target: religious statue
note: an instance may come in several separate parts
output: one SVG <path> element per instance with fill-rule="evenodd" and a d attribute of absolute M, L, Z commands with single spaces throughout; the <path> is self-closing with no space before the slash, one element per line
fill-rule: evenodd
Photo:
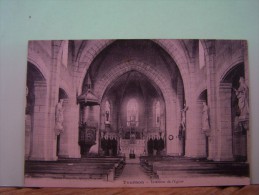
<path fill-rule="evenodd" d="M 186 112 L 188 109 L 188 108 L 184 103 L 184 107 L 181 111 L 181 121 L 182 129 L 185 130 L 186 130 Z"/>
<path fill-rule="evenodd" d="M 249 113 L 249 97 L 248 90 L 249 92 L 248 86 L 247 86 L 243 77 L 240 77 L 239 82 L 239 87 L 238 89 L 234 89 L 237 97 L 238 99 L 238 105 L 240 113 L 240 119 L 248 119 Z"/>
<path fill-rule="evenodd" d="M 106 122 L 109 122 L 109 111 L 106 111 L 105 114 Z"/>
<path fill-rule="evenodd" d="M 110 122 L 110 105 L 108 101 L 106 101 L 105 108 L 105 124 L 109 124 Z"/>
<path fill-rule="evenodd" d="M 202 117 L 202 129 L 204 132 L 208 132 L 210 128 L 209 119 L 209 108 L 206 103 L 206 102 L 201 103 L 203 104 Z"/>
<path fill-rule="evenodd" d="M 56 106 L 56 117 L 55 115 L 56 123 L 55 129 L 57 133 L 57 135 L 58 135 L 63 132 L 64 128 L 63 127 L 63 119 L 64 121 L 63 113 L 64 109 L 63 108 L 63 99 L 60 99 L 60 100 Z"/>

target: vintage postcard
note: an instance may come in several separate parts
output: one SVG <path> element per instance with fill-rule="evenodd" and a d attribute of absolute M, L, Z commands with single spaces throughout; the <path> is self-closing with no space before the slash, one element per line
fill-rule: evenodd
<path fill-rule="evenodd" d="M 245 185 L 250 183 L 248 150 L 249 140 L 249 86 L 247 41 L 241 40 L 189 40 L 171 39 L 129 40 L 67 40 L 29 41 L 28 47 L 25 119 L 25 136 L 26 140 L 25 157 L 25 186 L 46 187 L 162 187 L 232 185 Z"/>

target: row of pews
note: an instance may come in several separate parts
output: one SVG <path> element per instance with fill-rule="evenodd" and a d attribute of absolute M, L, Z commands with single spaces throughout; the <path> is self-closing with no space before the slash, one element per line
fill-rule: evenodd
<path fill-rule="evenodd" d="M 159 157 L 141 156 L 140 161 L 141 165 L 144 169 L 149 174 L 151 178 L 162 179 L 171 178 L 176 176 L 179 177 L 186 177 L 209 176 L 234 176 L 243 177 L 241 176 L 248 177 L 249 175 L 249 168 L 248 163 L 242 162 L 220 162 L 210 161 L 203 159 L 196 159 L 184 157 L 175 157 L 167 156 Z"/>
<path fill-rule="evenodd" d="M 112 181 L 118 177 L 122 172 L 125 165 L 125 157 L 89 157 L 91 158 L 71 159 L 60 159 L 57 161 L 25 161 L 25 177 L 42 178 L 51 178 L 80 179 L 99 179 L 107 181 Z"/>

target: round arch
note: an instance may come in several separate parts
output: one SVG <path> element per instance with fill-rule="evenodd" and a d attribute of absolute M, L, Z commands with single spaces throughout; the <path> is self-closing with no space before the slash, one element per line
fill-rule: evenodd
<path fill-rule="evenodd" d="M 61 80 L 59 88 L 63 89 L 66 94 L 67 98 L 71 97 L 69 85 L 68 87 L 67 83 L 63 80 Z"/>
<path fill-rule="evenodd" d="M 245 63 L 244 62 L 243 59 L 235 59 L 237 60 L 233 60 L 231 64 L 227 67 L 229 68 L 223 69 L 222 68 L 219 72 L 219 79 L 218 77 L 219 82 L 224 82 L 224 81 L 229 74 L 236 68 L 241 65 Z"/>
<path fill-rule="evenodd" d="M 26 117 L 25 121 L 26 135 L 25 140 L 26 138 L 25 155 L 26 159 L 40 159 L 45 158 L 41 155 L 44 154 L 44 148 L 39 148 L 38 145 L 44 145 L 44 138 L 39 141 L 37 139 L 40 134 L 46 130 L 47 122 L 48 121 L 34 120 L 34 118 L 45 118 L 47 111 L 47 99 L 48 83 L 47 85 L 48 79 L 48 75 L 46 71 L 45 67 L 42 61 L 38 60 L 37 61 L 32 58 L 28 57 L 27 72 L 27 91 L 28 89 L 26 100 Z M 40 108 L 41 112 L 34 111 Z M 37 101 L 40 99 L 42 101 Z"/>
<path fill-rule="evenodd" d="M 45 65 L 44 61 L 34 52 L 30 51 L 28 55 L 27 61 L 34 65 L 40 72 L 42 74 L 48 84 L 49 79 L 49 75 L 48 71 L 49 72 L 46 66 Z"/>
<path fill-rule="evenodd" d="M 207 89 L 203 89 L 200 93 L 198 97 L 198 100 L 205 100 L 207 103 Z"/>

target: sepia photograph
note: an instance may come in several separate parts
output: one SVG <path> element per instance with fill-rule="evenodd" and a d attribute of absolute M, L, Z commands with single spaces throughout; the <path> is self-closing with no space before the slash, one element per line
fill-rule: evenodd
<path fill-rule="evenodd" d="M 87 187 L 92 188 L 115 187 L 168 187 L 246 185 L 250 184 L 249 167 L 249 100 L 248 49 L 246 40 L 170 39 L 101 39 L 97 40 L 33 40 L 28 42 L 26 95 L 25 124 L 25 187 Z"/>

